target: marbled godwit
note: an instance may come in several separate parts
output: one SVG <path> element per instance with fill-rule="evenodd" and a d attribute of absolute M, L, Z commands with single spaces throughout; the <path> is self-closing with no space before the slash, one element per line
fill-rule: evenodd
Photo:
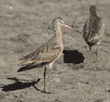
<path fill-rule="evenodd" d="M 53 21 L 53 24 L 55 35 L 52 39 L 50 39 L 47 43 L 43 45 L 36 51 L 28 55 L 21 58 L 21 60 L 23 60 L 25 61 L 21 63 L 22 68 L 25 67 L 23 68 L 28 68 L 32 67 L 31 68 L 36 66 L 47 65 L 49 66 L 49 93 L 51 92 L 50 89 L 50 70 L 52 66 L 52 65 L 60 56 L 63 50 L 62 36 L 62 32 L 61 31 L 60 26 L 63 26 L 68 28 L 72 30 L 73 30 L 73 29 L 65 24 L 62 18 L 58 17 L 59 18 L 55 18 Z M 44 93 L 45 91 L 45 80 L 46 72 L 46 68 L 45 66 L 44 77 Z M 20 71 L 19 69 L 18 71 Z"/>
<path fill-rule="evenodd" d="M 91 6 L 90 9 L 90 16 L 88 20 L 86 22 L 83 29 L 83 37 L 87 44 L 88 44 L 90 51 L 91 49 L 91 47 L 97 44 L 97 48 L 98 47 L 98 43 L 99 45 L 102 39 L 105 34 L 105 25 L 101 18 L 98 16 L 97 17 L 96 8 L 95 6 Z M 96 50 L 96 54 L 97 56 L 97 52 Z"/>

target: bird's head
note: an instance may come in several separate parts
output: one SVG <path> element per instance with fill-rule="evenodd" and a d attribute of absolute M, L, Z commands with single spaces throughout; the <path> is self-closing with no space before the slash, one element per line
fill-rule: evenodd
<path fill-rule="evenodd" d="M 72 30 L 74 29 L 65 24 L 62 18 L 58 17 L 54 19 L 53 21 L 53 25 L 56 26 L 63 26 Z"/>
<path fill-rule="evenodd" d="M 92 5 L 91 7 L 90 5 L 90 11 L 89 9 L 90 14 L 96 13 L 96 6 Z"/>

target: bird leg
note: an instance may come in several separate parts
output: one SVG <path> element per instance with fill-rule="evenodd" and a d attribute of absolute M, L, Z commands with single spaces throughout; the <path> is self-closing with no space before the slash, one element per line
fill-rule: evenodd
<path fill-rule="evenodd" d="M 89 45 L 89 49 L 91 52 L 91 47 Z"/>
<path fill-rule="evenodd" d="M 49 90 L 48 92 L 50 95 L 51 91 L 51 72 L 52 64 L 54 63 L 50 63 L 49 66 L 49 72 L 48 76 L 49 84 Z"/>
<path fill-rule="evenodd" d="M 50 80 L 51 74 L 50 76 L 51 70 L 49 67 L 49 94 L 51 91 L 51 85 Z"/>
<path fill-rule="evenodd" d="M 94 62 L 98 61 L 98 46 L 97 44 L 96 53 L 96 61 Z"/>
<path fill-rule="evenodd" d="M 45 80 L 46 76 L 46 68 L 45 66 L 44 73 L 44 92 L 46 92 L 45 88 L 46 84 Z"/>
<path fill-rule="evenodd" d="M 48 77 L 49 83 L 49 90 L 50 91 L 46 92 L 45 85 L 46 87 L 46 79 L 45 81 L 46 77 L 46 68 L 45 66 L 44 75 L 44 92 L 45 92 L 49 94 L 50 93 L 51 93 L 50 89 L 51 90 L 50 77 L 51 69 L 51 65 L 49 65 L 49 73 Z"/>

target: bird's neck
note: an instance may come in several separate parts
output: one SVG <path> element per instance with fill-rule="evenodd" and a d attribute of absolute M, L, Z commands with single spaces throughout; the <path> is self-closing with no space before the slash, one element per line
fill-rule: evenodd
<path fill-rule="evenodd" d="M 53 36 L 60 40 L 62 40 L 62 34 L 60 26 L 54 26 L 54 29 L 55 35 Z"/>
<path fill-rule="evenodd" d="M 89 14 L 93 17 L 97 17 L 97 15 L 96 11 L 92 12 Z"/>

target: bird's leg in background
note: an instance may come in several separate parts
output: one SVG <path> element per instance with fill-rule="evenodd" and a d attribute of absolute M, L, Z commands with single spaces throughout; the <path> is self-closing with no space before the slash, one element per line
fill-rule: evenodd
<path fill-rule="evenodd" d="M 89 45 L 89 49 L 91 52 L 91 47 Z"/>
<path fill-rule="evenodd" d="M 45 77 L 46 79 L 46 67 L 45 65 L 44 74 L 44 92 L 46 92 L 45 88 L 46 84 Z"/>
<path fill-rule="evenodd" d="M 97 44 L 96 53 L 96 61 L 95 62 L 99 61 L 98 60 L 98 46 Z"/>

